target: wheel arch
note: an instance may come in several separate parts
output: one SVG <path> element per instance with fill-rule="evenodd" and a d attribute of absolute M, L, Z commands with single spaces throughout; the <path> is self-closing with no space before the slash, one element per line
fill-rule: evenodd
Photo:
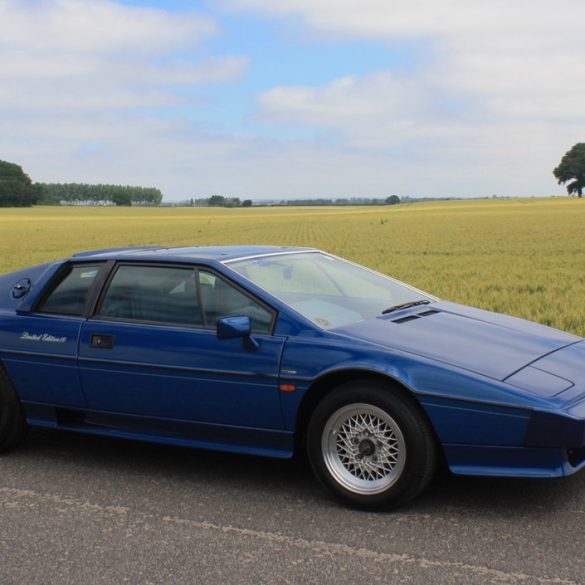
<path fill-rule="evenodd" d="M 25 436 L 28 428 L 24 411 L 18 395 L 9 375 L 0 359 L 0 453 L 11 449 L 21 442 Z"/>
<path fill-rule="evenodd" d="M 295 428 L 295 453 L 302 453 L 304 449 L 308 424 L 312 413 L 319 402 L 337 387 L 345 383 L 360 380 L 368 380 L 384 384 L 392 392 L 399 393 L 406 398 L 425 420 L 435 439 L 437 447 L 442 451 L 441 444 L 437 436 L 433 425 L 426 411 L 420 403 L 413 390 L 402 381 L 389 373 L 363 368 L 346 368 L 325 373 L 314 381 L 304 395 L 302 399 L 298 410 Z"/>
<path fill-rule="evenodd" d="M 20 395 L 11 377 L 9 372 L 4 363 L 3 359 L 0 356 L 0 383 L 4 382 L 7 386 L 6 390 L 13 393 L 15 399 L 20 402 Z"/>

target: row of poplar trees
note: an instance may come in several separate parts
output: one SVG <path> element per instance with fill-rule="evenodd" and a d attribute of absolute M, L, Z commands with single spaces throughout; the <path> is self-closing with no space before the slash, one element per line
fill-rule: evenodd
<path fill-rule="evenodd" d="M 58 184 L 40 183 L 34 183 L 19 165 L 0 160 L 0 207 L 27 207 L 37 204 L 94 205 L 128 205 L 155 206 L 161 204 L 163 196 L 159 189 L 133 186 L 71 183 Z"/>

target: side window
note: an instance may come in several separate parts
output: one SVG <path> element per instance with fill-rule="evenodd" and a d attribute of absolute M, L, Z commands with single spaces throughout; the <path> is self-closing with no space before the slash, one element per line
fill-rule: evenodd
<path fill-rule="evenodd" d="M 204 270 L 199 270 L 199 282 L 202 306 L 207 325 L 215 327 L 218 319 L 227 316 L 250 316 L 253 331 L 259 333 L 270 333 L 272 328 L 273 313 L 220 277 Z"/>
<path fill-rule="evenodd" d="M 89 290 L 94 282 L 101 265 L 77 265 L 70 268 L 65 274 L 59 282 L 37 308 L 38 312 L 78 316 L 83 315 Z"/>
<path fill-rule="evenodd" d="M 119 319 L 185 326 L 202 326 L 203 322 L 195 284 L 195 270 L 187 268 L 137 266 L 122 265 L 117 270 L 107 289 L 99 312 L 99 316 Z"/>

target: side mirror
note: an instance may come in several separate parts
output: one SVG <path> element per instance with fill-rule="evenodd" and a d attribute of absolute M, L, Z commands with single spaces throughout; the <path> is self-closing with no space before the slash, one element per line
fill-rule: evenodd
<path fill-rule="evenodd" d="M 217 338 L 222 340 L 242 338 L 242 343 L 244 348 L 250 350 L 257 350 L 259 347 L 259 343 L 251 337 L 251 319 L 247 316 L 232 316 L 219 319 L 217 323 Z"/>

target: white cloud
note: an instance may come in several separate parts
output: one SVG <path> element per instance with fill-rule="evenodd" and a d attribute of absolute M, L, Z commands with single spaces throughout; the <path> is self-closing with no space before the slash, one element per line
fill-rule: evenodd
<path fill-rule="evenodd" d="M 2 35 L 0 39 L 0 47 L 13 46 L 25 47 L 31 51 L 51 52 L 56 51 L 83 53 L 116 54 L 122 50 L 137 54 L 157 53 L 162 50 L 167 51 L 188 45 L 194 46 L 218 31 L 213 21 L 195 14 L 179 14 L 151 8 L 126 6 L 109 0 L 0 0 L 0 21 L 2 25 Z"/>
<path fill-rule="evenodd" d="M 557 0 L 553 5 L 547 0 L 443 0 L 439 2 L 432 0 L 280 0 L 276 2 L 269 0 L 225 0 L 226 4 L 235 8 L 250 9 L 274 15 L 300 15 L 310 27 L 340 35 L 383 39 L 399 36 L 447 36 L 460 35 L 474 37 L 479 34 L 488 33 L 492 36 L 506 35 L 519 32 L 536 38 L 553 30 L 580 31 L 580 24 L 577 17 L 581 9 L 581 0 Z"/>
<path fill-rule="evenodd" d="M 375 148 L 387 148 L 400 143 L 419 132 L 417 126 L 421 117 L 433 110 L 433 96 L 427 92 L 410 77 L 402 75 L 395 75 L 387 71 L 382 71 L 359 77 L 353 76 L 340 78 L 320 87 L 277 87 L 260 94 L 258 100 L 262 120 L 293 124 L 308 124 L 337 131 L 344 135 L 343 144 L 350 147 Z"/>
<path fill-rule="evenodd" d="M 582 33 L 582 23 L 585 16 L 585 4 L 579 0 L 489 0 L 302 0 L 230 0 L 229 4 L 236 7 L 251 9 L 274 15 L 296 15 L 302 17 L 308 26 L 322 34 L 327 33 L 337 37 L 374 39 L 381 42 L 408 39 L 426 41 L 431 49 L 417 71 L 417 78 L 425 83 L 432 81 L 436 90 L 451 92 L 454 96 L 474 100 L 486 114 L 535 117 L 549 117 L 585 118 L 585 69 L 582 65 L 585 54 L 585 37 Z"/>
<path fill-rule="evenodd" d="M 126 6 L 106 0 L 60 0 L 28 1 L 0 0 L 0 19 L 3 31 L 0 41 L 0 107 L 13 111 L 50 110 L 55 108 L 81 110 L 149 107 L 153 108 L 170 107 L 184 99 L 175 92 L 174 86 L 192 86 L 212 82 L 221 82 L 239 79 L 247 69 L 248 59 L 236 56 L 197 58 L 197 47 L 203 40 L 217 32 L 217 27 L 210 19 L 191 13 L 176 14 L 155 9 Z M 190 52 L 195 56 L 176 58 L 173 53 L 178 50 Z"/>
<path fill-rule="evenodd" d="M 560 104 L 557 116 L 565 116 L 561 124 L 552 114 L 544 118 L 539 111 L 529 110 L 537 103 L 533 101 L 521 108 L 516 117 L 508 104 L 504 104 L 505 115 L 497 116 L 496 103 L 490 104 L 489 114 L 483 104 L 466 104 L 452 110 L 443 110 L 443 103 L 450 88 L 410 75 L 394 75 L 390 72 L 379 72 L 359 77 L 341 78 L 319 87 L 277 87 L 261 94 L 258 100 L 262 120 L 292 125 L 307 125 L 318 130 L 313 144 L 304 144 L 311 154 L 308 158 L 322 169 L 329 169 L 329 184 L 339 184 L 341 190 L 352 184 L 359 184 L 361 194 L 369 187 L 371 193 L 383 194 L 389 191 L 405 194 L 426 195 L 533 195 L 562 192 L 555 184 L 551 171 L 567 147 L 582 139 L 580 125 L 569 124 Z M 318 178 L 315 183 L 325 190 L 328 184 Z M 574 103 L 573 117 L 580 111 L 581 104 Z M 302 171 L 309 176 L 311 163 L 306 163 Z M 291 151 L 298 150 L 299 143 L 291 147 Z M 551 111 L 550 98 L 545 102 Z M 334 196 L 336 191 L 330 190 L 328 194 Z"/>
<path fill-rule="evenodd" d="M 58 56 L 45 56 L 42 61 L 33 55 L 10 58 L 0 62 L 0 108 L 17 111 L 73 109 L 77 110 L 155 108 L 166 108 L 185 103 L 187 98 L 176 92 L 176 88 L 202 85 L 206 83 L 227 82 L 239 79 L 245 72 L 248 66 L 248 59 L 241 57 L 232 57 L 209 59 L 197 63 L 173 62 L 162 65 L 142 60 L 126 58 L 112 59 L 96 56 L 80 59 L 71 54 L 62 59 Z"/>
<path fill-rule="evenodd" d="M 403 122 L 408 119 L 412 112 L 421 108 L 427 107 L 428 98 L 412 86 L 412 80 L 383 71 L 371 74 L 361 78 L 350 76 L 337 79 L 327 85 L 319 87 L 276 87 L 259 95 L 259 103 L 265 115 L 286 122 L 300 122 L 329 125 L 342 125 L 372 122 L 382 119 Z"/>
<path fill-rule="evenodd" d="M 186 118 L 169 119 L 130 115 L 122 111 L 97 111 L 91 116 L 76 110 L 67 112 L 58 112 L 49 118 L 40 112 L 23 119 L 0 117 L 0 154 L 9 146 L 12 160 L 22 164 L 31 177 L 40 182 L 82 182 L 135 184 L 159 187 L 171 199 L 208 195 L 216 192 L 257 194 L 253 181 L 239 182 L 242 175 L 257 176 L 264 149 L 251 139 L 229 135 L 211 135 Z"/>
<path fill-rule="evenodd" d="M 182 110 L 196 110 L 203 97 L 205 84 L 237 81 L 245 74 L 250 60 L 240 56 L 212 56 L 200 46 L 205 40 L 220 33 L 214 21 L 193 12 L 175 12 L 127 5 L 107 0 L 0 0 L 0 158 L 18 162 L 38 181 L 87 181 L 153 184 L 168 187 L 172 196 L 182 192 L 172 180 L 175 161 L 204 152 L 209 155 L 217 150 L 214 139 L 199 131 L 185 129 L 191 122 L 172 120 Z"/>
<path fill-rule="evenodd" d="M 251 134 L 213 135 L 192 122 L 193 116 L 178 117 L 180 112 L 197 109 L 205 83 L 237 82 L 250 66 L 247 57 L 210 55 L 201 44 L 220 32 L 217 23 L 199 14 L 125 5 L 111 0 L 0 0 L 0 156 L 24 165 L 34 179 L 44 181 L 102 181 L 158 185 L 171 197 L 187 197 L 217 192 L 241 196 L 282 197 L 405 194 L 464 195 L 497 193 L 527 195 L 559 191 L 550 172 L 564 151 L 582 137 L 585 114 L 585 37 L 581 31 L 585 8 L 581 0 L 317 0 L 224 0 L 233 6 L 280 17 L 300 17 L 317 40 L 331 43 L 358 38 L 382 44 L 419 41 L 416 68 L 379 70 L 326 80 L 318 84 L 279 85 L 257 95 L 257 118 L 248 121 Z M 278 135 L 282 124 L 310 129 L 305 139 L 256 138 L 253 123 L 263 122 L 262 133 Z"/>
<path fill-rule="evenodd" d="M 575 142 L 584 140 L 581 131 L 585 120 L 585 37 L 582 33 L 585 5 L 581 0 L 441 0 L 279 0 L 226 0 L 229 6 L 275 17 L 299 16 L 316 38 L 332 43 L 353 39 L 370 40 L 381 45 L 407 40 L 419 48 L 417 66 L 335 79 L 318 86 L 280 86 L 264 92 L 258 97 L 259 117 L 266 121 L 305 125 L 315 129 L 317 140 L 326 145 L 337 139 L 340 150 L 357 161 L 360 150 L 385 163 L 375 171 L 381 176 L 389 169 L 397 186 L 427 194 L 489 194 L 516 186 L 518 194 L 559 192 L 550 171 L 565 150 Z"/>
<path fill-rule="evenodd" d="M 0 154 L 10 147 L 11 159 L 20 162 L 33 178 L 39 181 L 71 181 L 128 183 L 159 186 L 168 198 L 186 198 L 219 193 L 242 197 L 372 196 L 405 195 L 522 195 L 543 194 L 542 184 L 554 185 L 550 171 L 573 138 L 571 128 L 551 138 L 548 125 L 501 124 L 478 128 L 437 124 L 430 132 L 419 128 L 388 134 L 386 142 L 373 143 L 371 134 L 359 141 L 359 134 L 344 135 L 344 140 L 326 141 L 284 141 L 237 135 L 211 135 L 187 119 L 160 119 L 117 111 L 97 111 L 89 117 L 83 111 L 57 112 L 48 117 L 39 112 L 21 119 L 0 117 Z"/>

